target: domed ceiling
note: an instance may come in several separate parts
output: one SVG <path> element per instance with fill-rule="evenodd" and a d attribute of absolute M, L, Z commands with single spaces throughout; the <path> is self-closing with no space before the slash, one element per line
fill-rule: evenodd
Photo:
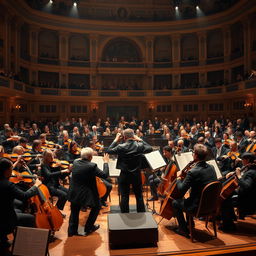
<path fill-rule="evenodd" d="M 31 8 L 47 12 L 58 15 L 75 17 L 83 19 L 104 20 L 132 22 L 159 21 L 163 21 L 195 18 L 199 16 L 209 15 L 227 10 L 237 3 L 240 0 L 24 0 Z"/>

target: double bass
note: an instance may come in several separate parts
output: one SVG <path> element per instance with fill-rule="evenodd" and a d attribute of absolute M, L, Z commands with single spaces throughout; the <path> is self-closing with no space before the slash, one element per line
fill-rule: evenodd
<path fill-rule="evenodd" d="M 164 218 L 168 220 L 170 220 L 174 215 L 172 204 L 173 199 L 177 199 L 181 197 L 181 196 L 177 188 L 177 179 L 178 178 L 174 179 L 172 183 L 170 183 L 166 191 L 165 192 L 165 196 L 166 196 L 161 205 L 160 211 L 159 215 Z M 196 160 L 193 160 L 188 163 L 181 172 L 181 177 L 185 177 L 187 173 L 193 166 L 196 162 Z"/>

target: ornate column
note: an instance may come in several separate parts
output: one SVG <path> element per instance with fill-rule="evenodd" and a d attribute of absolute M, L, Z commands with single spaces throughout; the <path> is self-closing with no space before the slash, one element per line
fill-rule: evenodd
<path fill-rule="evenodd" d="M 180 34 L 176 34 L 172 35 L 172 59 L 173 67 L 178 67 L 180 66 L 181 54 L 180 42 L 181 38 Z M 174 85 L 175 87 L 175 84 Z"/>
<path fill-rule="evenodd" d="M 4 17 L 4 24 L 3 28 L 4 40 L 4 50 L 3 54 L 4 60 L 4 70 L 7 72 L 12 71 L 10 70 L 11 66 L 11 51 L 10 53 L 11 45 L 11 17 L 6 13 Z"/>
<path fill-rule="evenodd" d="M 39 27 L 32 25 L 30 25 L 29 30 L 29 38 L 30 54 L 30 58 L 32 62 L 37 62 L 38 56 L 39 43 L 38 39 L 39 33 Z"/>
<path fill-rule="evenodd" d="M 198 39 L 199 46 L 198 44 L 199 50 L 199 65 L 206 65 L 207 53 L 207 35 L 206 31 L 202 31 L 197 33 Z"/>
<path fill-rule="evenodd" d="M 181 81 L 180 74 L 173 74 L 172 77 L 172 88 L 175 89 L 179 89 L 181 84 Z"/>
<path fill-rule="evenodd" d="M 249 18 L 247 15 L 242 21 L 243 25 L 244 41 L 244 69 L 245 73 L 250 72 L 251 70 L 251 27 L 251 23 Z"/>
<path fill-rule="evenodd" d="M 69 34 L 68 32 L 60 31 L 59 34 L 59 57 L 60 65 L 67 65 L 67 64 L 69 57 Z"/>
<path fill-rule="evenodd" d="M 22 25 L 21 21 L 17 20 L 15 20 L 14 25 L 14 71 L 17 75 L 19 73 L 20 67 L 20 33 L 21 25 Z"/>
<path fill-rule="evenodd" d="M 146 39 L 146 52 L 145 59 L 147 67 L 153 67 L 154 57 L 154 37 L 152 36 L 148 36 L 144 39 Z"/>
<path fill-rule="evenodd" d="M 99 60 L 100 56 L 98 56 L 98 35 L 94 34 L 90 34 L 89 38 L 90 40 L 90 59 L 91 67 L 95 67 L 97 66 L 96 64 Z"/>
<path fill-rule="evenodd" d="M 230 60 L 231 50 L 231 34 L 230 25 L 226 25 L 228 26 L 224 26 L 222 31 L 223 31 L 224 47 L 224 61 L 227 62 Z"/>

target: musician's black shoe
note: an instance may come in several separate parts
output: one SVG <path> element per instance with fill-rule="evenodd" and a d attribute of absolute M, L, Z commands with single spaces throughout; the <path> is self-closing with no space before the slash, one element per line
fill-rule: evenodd
<path fill-rule="evenodd" d="M 157 201 L 158 199 L 158 197 L 150 197 L 150 198 L 146 200 L 148 201 Z"/>
<path fill-rule="evenodd" d="M 236 230 L 236 225 L 233 223 L 229 223 L 231 224 L 222 224 L 217 228 L 220 230 L 224 232 L 228 232 L 227 233 L 231 232 L 235 232 Z"/>
<path fill-rule="evenodd" d="M 94 225 L 91 229 L 87 231 L 85 229 L 85 234 L 83 235 L 87 236 L 94 232 L 100 228 L 100 225 L 96 224 L 97 225 Z"/>
<path fill-rule="evenodd" d="M 77 233 L 68 233 L 68 237 L 77 236 L 81 235 L 80 234 L 76 232 Z"/>
<path fill-rule="evenodd" d="M 178 228 L 174 229 L 174 231 L 175 233 L 185 237 L 188 238 L 190 238 L 189 231 L 185 231 L 179 228 Z"/>

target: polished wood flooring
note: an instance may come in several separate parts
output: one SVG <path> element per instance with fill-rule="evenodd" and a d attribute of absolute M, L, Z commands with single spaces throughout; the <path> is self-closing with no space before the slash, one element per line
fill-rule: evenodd
<path fill-rule="evenodd" d="M 109 213 L 109 207 L 102 209 L 96 223 L 100 225 L 100 229 L 87 237 L 67 237 L 68 220 L 70 212 L 69 207 L 69 203 L 67 203 L 65 209 L 67 216 L 60 231 L 56 232 L 56 240 L 50 244 L 50 256 L 75 256 L 86 255 L 90 256 L 127 255 L 197 255 L 235 255 L 234 252 L 239 252 L 239 255 L 256 255 L 256 221 L 255 216 L 251 216 L 242 221 L 237 221 L 237 233 L 229 234 L 218 231 L 218 238 L 214 240 L 206 229 L 205 229 L 203 221 L 196 220 L 195 224 L 196 230 L 195 237 L 197 242 L 191 243 L 190 239 L 175 234 L 171 229 L 177 224 L 174 218 L 170 221 L 164 220 L 159 224 L 159 238 L 158 247 L 129 249 L 122 249 L 109 250 L 108 239 L 107 216 Z M 108 205 L 118 205 L 117 187 L 114 187 L 111 193 L 111 201 Z M 80 232 L 89 212 L 80 212 Z M 154 213 L 154 217 L 157 223 L 162 219 Z M 161 203 L 155 202 L 155 207 L 158 212 Z M 131 195 L 130 204 L 134 204 L 135 200 L 133 195 Z M 211 223 L 209 229 L 211 233 L 212 231 Z M 148 205 L 152 208 L 152 202 Z"/>

